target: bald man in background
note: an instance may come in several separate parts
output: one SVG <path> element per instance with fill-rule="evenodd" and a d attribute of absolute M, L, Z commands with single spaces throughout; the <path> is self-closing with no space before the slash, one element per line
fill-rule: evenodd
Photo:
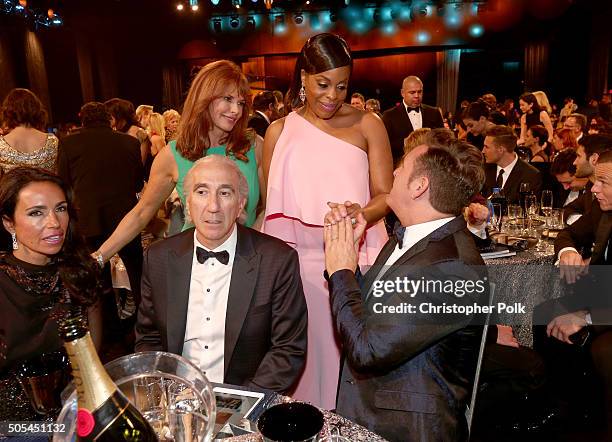
<path fill-rule="evenodd" d="M 382 118 L 389 136 L 394 162 L 395 164 L 403 155 L 404 139 L 415 130 L 424 127 L 433 129 L 443 127 L 443 120 L 441 112 L 439 108 L 427 105 L 422 103 L 423 93 L 423 83 L 417 76 L 408 76 L 403 80 L 401 92 L 403 100 L 400 104 L 384 112 Z"/>

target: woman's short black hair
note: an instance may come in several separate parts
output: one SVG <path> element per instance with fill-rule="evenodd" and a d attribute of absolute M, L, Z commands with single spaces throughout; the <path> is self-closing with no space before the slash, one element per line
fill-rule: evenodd
<path fill-rule="evenodd" d="M 304 45 L 297 59 L 290 91 L 290 101 L 294 109 L 302 105 L 299 99 L 299 91 L 301 87 L 301 71 L 303 70 L 309 74 L 315 74 L 327 71 L 333 69 L 348 66 L 352 69 L 353 62 L 350 50 L 345 40 L 335 34 L 327 33 L 323 33 L 311 37 Z"/>

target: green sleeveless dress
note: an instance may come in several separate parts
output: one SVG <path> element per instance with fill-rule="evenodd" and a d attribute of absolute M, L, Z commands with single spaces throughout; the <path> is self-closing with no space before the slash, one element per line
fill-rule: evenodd
<path fill-rule="evenodd" d="M 256 211 L 260 195 L 260 191 L 255 151 L 254 146 L 245 154 L 249 162 L 245 162 L 236 158 L 232 154 L 229 158 L 235 162 L 246 178 L 249 189 L 246 211 L 247 216 L 245 225 L 250 228 L 254 223 L 256 219 Z M 174 140 L 169 142 L 170 148 L 178 168 L 178 179 L 176 187 L 179 196 L 184 207 L 186 207 L 183 183 L 187 173 L 193 165 L 193 161 L 184 158 L 176 149 L 176 141 Z M 207 149 L 206 155 L 219 155 L 226 156 L 226 145 L 221 145 Z M 185 230 L 193 225 L 186 222 L 182 229 Z"/>

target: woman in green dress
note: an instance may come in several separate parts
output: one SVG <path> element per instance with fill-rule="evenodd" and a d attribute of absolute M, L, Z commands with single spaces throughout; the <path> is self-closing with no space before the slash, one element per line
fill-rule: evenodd
<path fill-rule="evenodd" d="M 93 255 L 99 260 L 107 260 L 141 232 L 176 186 L 178 193 L 184 204 L 183 179 L 187 172 L 196 160 L 207 155 L 216 154 L 224 155 L 234 160 L 245 176 L 249 185 L 249 194 L 245 217 L 245 226 L 251 226 L 255 221 L 260 194 L 262 175 L 260 166 L 261 160 L 262 140 L 247 128 L 250 106 L 250 91 L 248 80 L 237 65 L 227 60 L 221 60 L 209 64 L 202 68 L 193 80 L 184 105 L 176 141 L 171 142 L 158 153 L 152 165 L 149 181 L 139 202 L 123 219 L 109 238 Z"/>

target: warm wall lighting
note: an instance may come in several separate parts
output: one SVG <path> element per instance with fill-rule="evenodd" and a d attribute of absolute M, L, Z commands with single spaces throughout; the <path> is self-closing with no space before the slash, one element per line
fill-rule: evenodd
<path fill-rule="evenodd" d="M 176 9 L 179 11 L 183 11 L 184 9 L 184 5 L 181 3 L 180 3 L 176 5 Z"/>

